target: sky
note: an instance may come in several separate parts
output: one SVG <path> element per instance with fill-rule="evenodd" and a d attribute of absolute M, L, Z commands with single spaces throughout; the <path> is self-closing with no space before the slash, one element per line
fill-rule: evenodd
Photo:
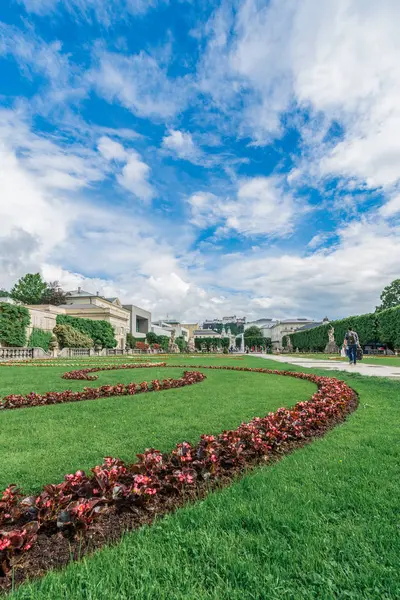
<path fill-rule="evenodd" d="M 23 273 L 40 271 L 47 281 L 58 280 L 66 290 L 79 287 L 150 309 L 154 318 L 178 318 L 188 321 L 244 314 L 248 319 L 302 317 L 332 319 L 375 310 L 382 288 L 400 276 L 400 39 L 398 32 L 400 4 L 397 0 L 229 0 L 1 0 L 0 9 L 0 287 L 9 288 Z"/>

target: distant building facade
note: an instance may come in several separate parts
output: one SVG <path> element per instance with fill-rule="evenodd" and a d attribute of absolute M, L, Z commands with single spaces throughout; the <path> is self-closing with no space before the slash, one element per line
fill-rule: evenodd
<path fill-rule="evenodd" d="M 34 327 L 48 331 L 52 331 L 56 325 L 57 314 L 69 315 L 75 317 L 96 320 L 104 320 L 112 325 L 118 348 L 123 349 L 126 345 L 126 337 L 129 332 L 137 338 L 145 338 L 151 323 L 151 313 L 133 305 L 122 305 L 117 297 L 107 298 L 100 295 L 91 293 L 80 288 L 67 293 L 67 300 L 65 304 L 59 306 L 47 305 L 28 305 L 31 321 L 28 330 L 28 337 Z"/>

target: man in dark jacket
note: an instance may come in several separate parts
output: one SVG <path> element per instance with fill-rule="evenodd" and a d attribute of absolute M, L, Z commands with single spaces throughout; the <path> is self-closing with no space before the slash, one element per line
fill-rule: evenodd
<path fill-rule="evenodd" d="M 357 349 L 359 346 L 359 338 L 357 334 L 351 326 L 345 335 L 345 341 L 350 364 L 356 364 L 357 358 Z"/>

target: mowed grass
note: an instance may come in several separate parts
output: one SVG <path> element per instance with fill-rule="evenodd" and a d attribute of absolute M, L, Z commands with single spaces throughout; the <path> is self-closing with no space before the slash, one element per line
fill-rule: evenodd
<path fill-rule="evenodd" d="M 102 462 L 103 457 L 109 455 L 131 461 L 147 447 L 155 447 L 163 451 L 170 450 L 176 443 L 184 440 L 195 442 L 202 433 L 217 433 L 226 428 L 233 428 L 257 415 L 263 415 L 283 405 L 291 405 L 300 400 L 307 400 L 316 389 L 314 385 L 307 382 L 267 375 L 206 370 L 206 381 L 180 389 L 130 396 L 109 398 L 0 412 L 0 490 L 14 482 L 28 492 L 39 490 L 44 484 L 61 482 L 65 474 L 81 469 L 88 469 Z M 184 368 L 146 368 L 100 372 L 97 381 L 71 381 L 61 379 L 61 375 L 71 367 L 4 367 L 0 369 L 0 394 L 39 392 L 68 389 L 79 390 L 86 386 L 98 386 L 103 384 L 180 377 Z M 201 359 L 201 363 L 206 364 L 208 359 Z"/>
<path fill-rule="evenodd" d="M 11 596 L 12 600 L 109 600 L 154 600 L 334 600 L 338 599 L 391 600 L 400 598 L 399 560 L 400 556 L 399 515 L 400 480 L 399 459 L 400 382 L 335 372 L 336 377 L 344 379 L 360 394 L 360 406 L 345 423 L 331 431 L 328 435 L 271 466 L 257 469 L 231 486 L 211 495 L 205 500 L 180 510 L 148 527 L 128 534 L 115 547 L 108 547 L 61 572 L 50 573 L 41 580 L 23 586 Z M 238 381 L 248 375 L 247 386 L 252 388 L 267 375 L 229 373 L 229 386 L 239 395 Z M 296 370 L 294 366 L 271 363 L 261 359 L 247 358 L 241 364 Z M 275 377 L 277 381 L 291 382 L 290 378 Z M 314 371 L 331 376 L 328 372 Z"/>

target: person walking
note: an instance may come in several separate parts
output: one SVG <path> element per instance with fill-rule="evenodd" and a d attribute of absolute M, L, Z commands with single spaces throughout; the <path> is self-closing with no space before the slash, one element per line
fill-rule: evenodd
<path fill-rule="evenodd" d="M 356 364 L 357 358 L 357 349 L 359 346 L 359 338 L 357 332 L 350 326 L 348 330 L 345 335 L 345 344 L 347 348 L 347 352 L 350 364 Z"/>

